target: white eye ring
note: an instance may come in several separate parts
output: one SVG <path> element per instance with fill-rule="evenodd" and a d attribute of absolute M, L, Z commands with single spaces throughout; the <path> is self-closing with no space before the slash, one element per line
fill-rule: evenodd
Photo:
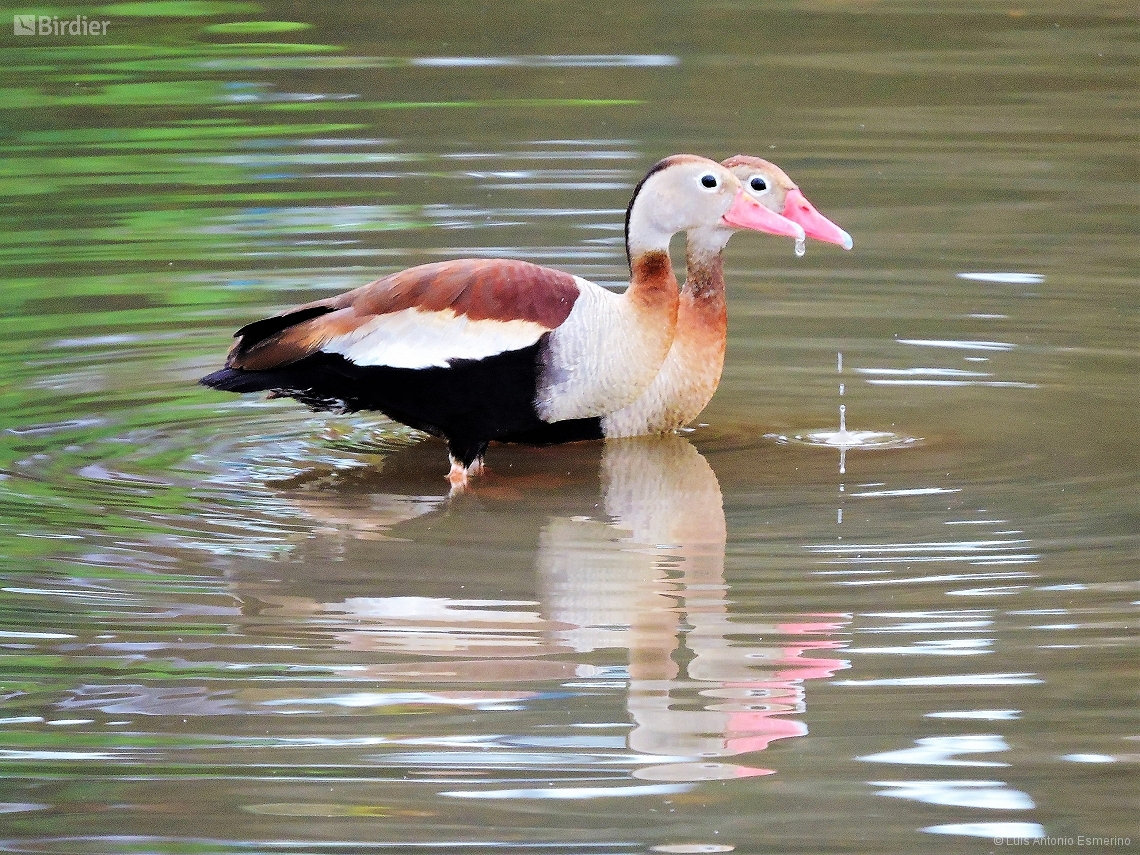
<path fill-rule="evenodd" d="M 750 192 L 754 195 L 762 195 L 770 192 L 770 184 L 762 175 L 754 175 L 748 180 L 747 185 Z"/>
<path fill-rule="evenodd" d="M 705 173 L 699 178 L 702 187 L 708 190 L 717 190 L 720 186 L 720 181 L 718 177 L 712 173 Z"/>

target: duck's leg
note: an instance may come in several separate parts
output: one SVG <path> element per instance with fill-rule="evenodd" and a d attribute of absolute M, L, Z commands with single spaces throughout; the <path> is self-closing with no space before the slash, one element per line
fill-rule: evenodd
<path fill-rule="evenodd" d="M 449 455 L 451 466 L 447 478 L 451 486 L 451 493 L 453 494 L 464 491 L 468 485 L 468 474 L 467 469 L 462 462 L 451 455 Z"/>
<path fill-rule="evenodd" d="M 488 445 L 486 441 L 463 442 L 455 440 L 449 440 L 449 458 L 451 466 L 447 478 L 451 486 L 451 491 L 453 495 L 466 489 L 470 478 L 485 473 L 484 458 Z"/>

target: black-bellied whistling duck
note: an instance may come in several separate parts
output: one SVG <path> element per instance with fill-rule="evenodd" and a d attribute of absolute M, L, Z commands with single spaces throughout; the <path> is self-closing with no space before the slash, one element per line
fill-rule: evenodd
<path fill-rule="evenodd" d="M 206 386 L 233 392 L 269 391 L 275 396 L 290 396 L 314 409 L 340 412 L 375 409 L 403 423 L 447 439 L 451 461 L 450 482 L 458 488 L 481 469 L 486 446 L 493 440 L 547 443 L 601 436 L 597 419 L 634 401 L 655 378 L 674 340 L 679 296 L 667 249 L 676 232 L 709 229 L 727 236 L 742 228 L 801 238 L 802 228 L 757 202 L 728 168 L 695 155 L 675 155 L 658 162 L 636 187 L 626 215 L 626 239 L 631 271 L 631 285 L 620 295 L 571 274 L 516 260 L 468 259 L 422 265 L 383 278 L 342 295 L 309 303 L 238 329 L 224 368 L 201 379 Z"/>
<path fill-rule="evenodd" d="M 686 234 L 687 275 L 680 297 L 677 326 L 673 344 L 656 378 L 635 402 L 600 419 L 600 432 L 606 437 L 631 436 L 670 432 L 693 421 L 710 401 L 719 383 L 724 364 L 727 330 L 727 312 L 722 256 L 729 234 L 715 229 L 692 229 Z M 799 224 L 807 236 L 852 249 L 851 235 L 817 212 L 791 179 L 776 165 L 758 157 L 736 155 L 721 162 L 741 180 L 746 191 L 771 211 Z"/>

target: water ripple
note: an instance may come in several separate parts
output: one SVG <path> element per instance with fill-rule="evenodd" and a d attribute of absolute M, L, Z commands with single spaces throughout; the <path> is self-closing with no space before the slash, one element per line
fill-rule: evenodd
<path fill-rule="evenodd" d="M 1036 807 L 1032 798 L 1023 792 L 1009 788 L 1005 782 L 997 781 L 930 780 L 926 781 L 871 781 L 871 785 L 888 788 L 878 795 L 910 800 L 932 805 L 955 806 L 996 810 L 1027 810 Z"/>
<path fill-rule="evenodd" d="M 619 68 L 623 67 L 642 68 L 674 67 L 682 62 L 679 58 L 671 55 L 635 54 L 584 54 L 580 55 L 530 55 L 508 56 L 445 56 L 412 58 L 409 63 L 414 66 L 437 68 L 487 68 L 510 67 L 552 68 Z"/>

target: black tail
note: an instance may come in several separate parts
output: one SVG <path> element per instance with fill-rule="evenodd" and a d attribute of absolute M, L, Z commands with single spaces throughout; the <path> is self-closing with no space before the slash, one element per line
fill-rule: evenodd
<path fill-rule="evenodd" d="M 263 391 L 274 388 L 273 377 L 268 377 L 262 372 L 251 372 L 228 368 L 224 368 L 199 379 L 200 384 L 219 390 L 241 393 Z"/>
<path fill-rule="evenodd" d="M 201 378 L 198 383 L 218 390 L 239 393 L 269 391 L 272 397 L 291 397 L 313 410 L 343 413 L 355 411 L 363 407 L 358 390 L 354 389 L 351 380 L 335 370 L 335 362 L 345 362 L 339 355 L 330 358 L 323 354 L 317 355 L 277 369 L 261 371 L 249 371 L 227 367 Z M 334 367 L 331 371 L 325 366 L 325 362 L 334 362 Z"/>

